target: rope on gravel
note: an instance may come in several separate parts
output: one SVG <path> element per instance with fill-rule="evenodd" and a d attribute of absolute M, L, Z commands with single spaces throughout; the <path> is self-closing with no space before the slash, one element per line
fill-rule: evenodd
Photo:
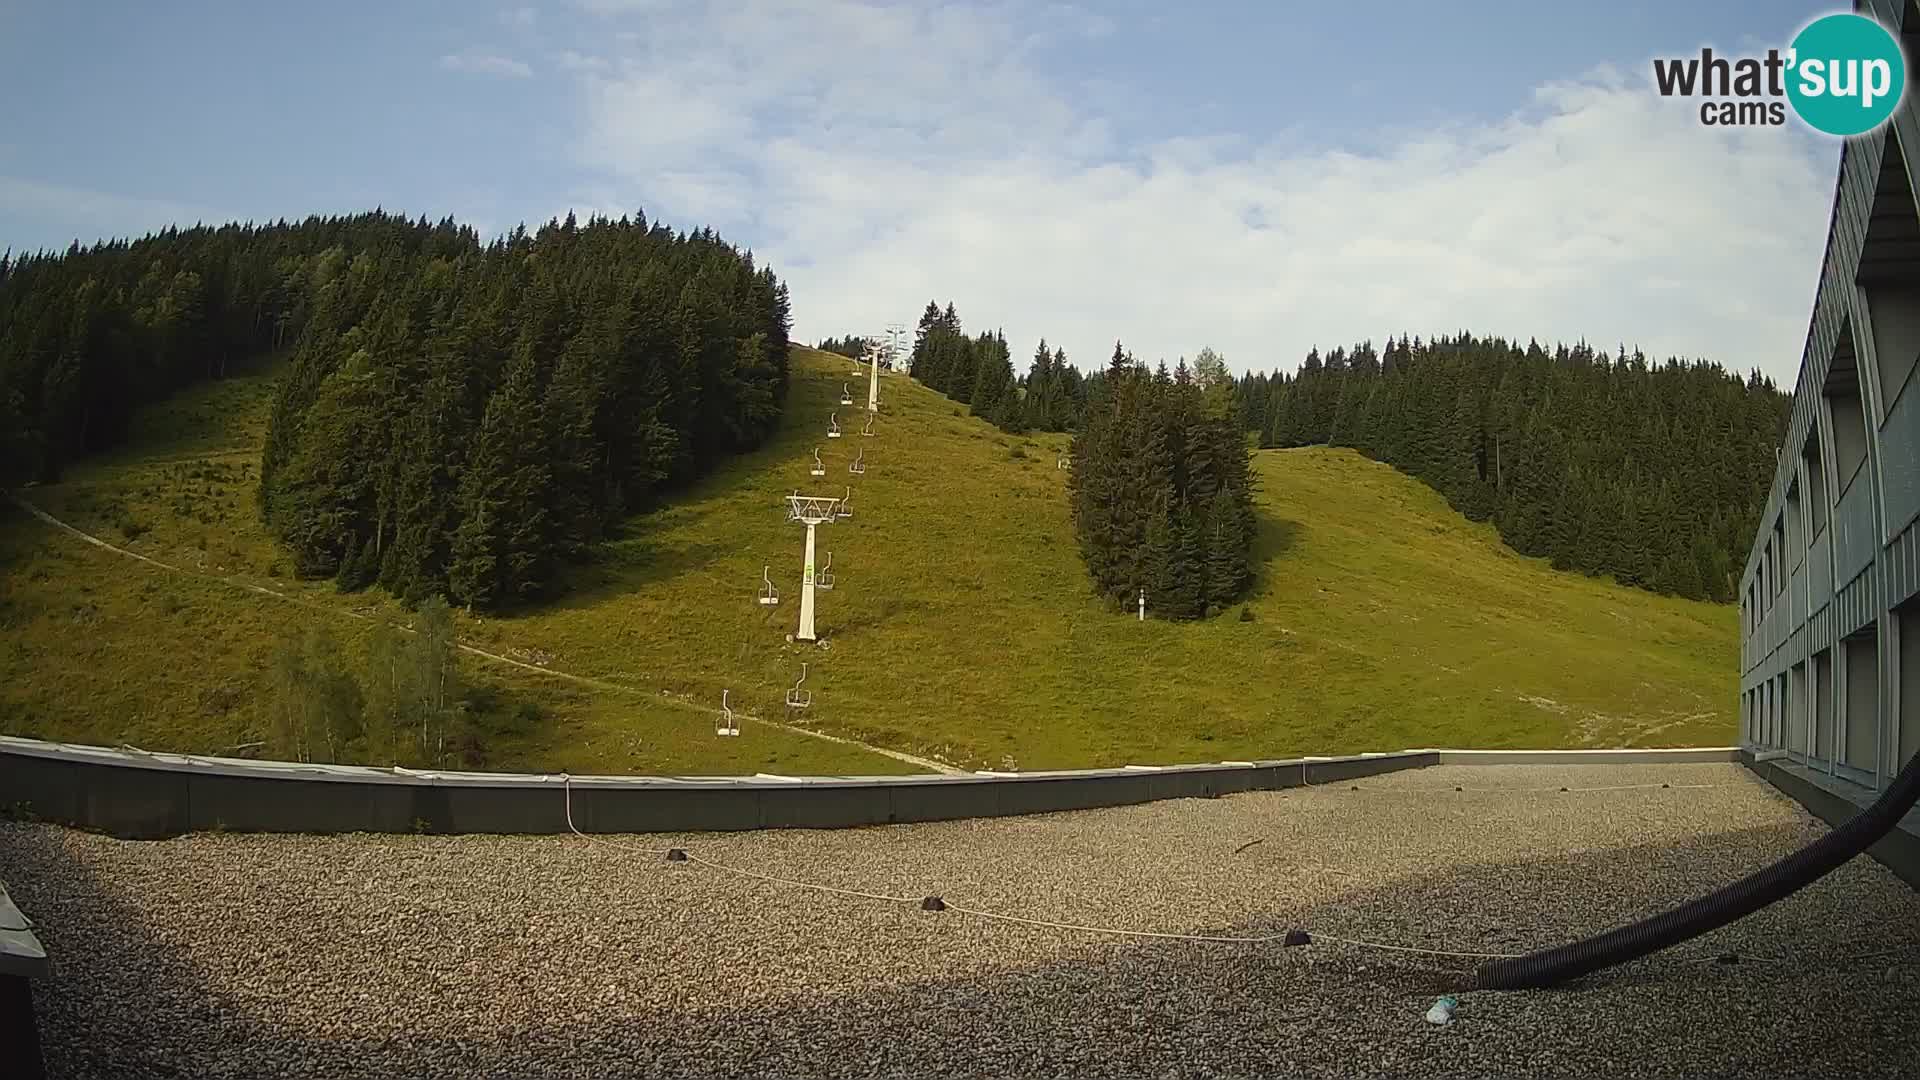
<path fill-rule="evenodd" d="M 1458 792 L 1508 794 L 1531 793 L 1568 793 L 1607 792 L 1650 789 L 1694 790 L 1743 786 L 1726 784 L 1691 784 L 1650 783 L 1642 784 L 1583 787 L 1464 787 L 1418 786 L 1365 788 L 1361 791 L 1379 794 L 1421 794 Z M 1310 786 L 1323 787 L 1331 785 L 1321 784 Z"/>
<path fill-rule="evenodd" d="M 562 774 L 566 821 L 570 832 L 584 840 L 627 852 L 680 859 L 728 874 L 828 894 L 902 905 L 913 905 L 995 921 L 1073 932 L 1119 937 L 1237 945 L 1325 942 L 1372 950 L 1471 960 L 1512 959 L 1524 954 L 1438 949 L 1395 944 L 1295 929 L 1279 933 L 1236 936 L 1138 930 L 1029 917 L 967 907 L 940 900 L 937 906 L 930 906 L 936 897 L 912 897 L 851 889 L 730 866 L 678 849 L 643 848 L 586 834 L 577 828 L 571 809 L 571 775 Z M 1628 790 L 1649 787 L 1699 788 L 1737 785 L 1625 785 L 1579 789 L 1542 788 L 1530 789 L 1507 788 L 1469 789 L 1496 792 Z M 1736 952 L 1737 962 L 1786 963 L 1791 959 Z M 1720 953 L 1710 957 L 1674 958 L 1686 964 L 1728 963 Z M 1849 961 L 1873 959 L 1907 952 L 1899 949 L 1838 958 Z"/>
<path fill-rule="evenodd" d="M 567 774 L 561 774 L 565 796 L 565 815 L 568 828 L 576 835 L 593 843 L 610 847 L 619 850 L 651 855 L 666 856 L 670 853 L 666 849 L 648 849 L 591 836 L 580 831 L 575 824 L 571 809 L 571 777 Z"/>
<path fill-rule="evenodd" d="M 1679 784 L 1665 782 L 1582 787 L 1476 787 L 1454 786 L 1450 788 L 1436 785 L 1377 787 L 1362 788 L 1350 784 L 1350 790 L 1379 794 L 1418 794 L 1456 792 L 1509 794 L 1528 793 L 1581 793 L 1655 789 L 1695 790 L 1745 786 L 1740 784 Z M 1314 762 L 1301 761 L 1302 775 L 1301 786 L 1315 789 L 1336 787 L 1340 781 L 1313 783 L 1308 778 L 1308 769 Z"/>
<path fill-rule="evenodd" d="M 1259 935 L 1230 936 L 1139 930 L 1075 923 L 1007 914 L 942 902 L 937 909 L 984 919 L 1068 931 L 1111 936 L 1195 942 L 1251 945 L 1298 940 L 1297 936 L 1361 948 L 1467 959 L 1507 959 L 1520 954 L 1512 954 L 1433 949 L 1376 942 L 1321 933 L 1303 934 L 1298 930 Z M 737 876 L 831 894 L 895 904 L 925 906 L 935 898 L 903 896 L 845 888 L 733 867 L 677 849 L 647 849 L 594 837 L 579 830 L 571 812 L 571 776 L 562 773 L 566 820 L 569 830 L 584 840 L 625 851 L 672 858 L 677 852 L 685 861 Z"/>

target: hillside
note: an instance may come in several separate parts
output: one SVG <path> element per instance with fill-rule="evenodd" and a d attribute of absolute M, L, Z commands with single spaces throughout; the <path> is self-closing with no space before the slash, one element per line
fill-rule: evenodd
<path fill-rule="evenodd" d="M 1040 768 L 1265 757 L 1434 745 L 1512 747 L 1726 743 L 1734 735 L 1735 613 L 1731 608 L 1667 598 L 1553 570 L 1501 546 L 1490 525 L 1468 523 L 1429 488 L 1346 449 L 1265 450 L 1256 455 L 1260 528 L 1251 616 L 1180 625 L 1104 610 L 1090 595 L 1072 540 L 1057 458 L 1066 436 L 1007 437 L 904 376 L 885 376 L 875 438 L 860 438 L 861 409 L 839 409 L 844 439 L 823 437 L 851 365 L 841 356 L 795 348 L 786 416 L 763 448 L 735 458 L 566 572 L 564 599 L 528 615 L 460 619 L 463 642 L 603 684 L 594 686 L 468 657 L 500 699 L 486 726 L 488 767 L 593 771 L 898 772 L 909 764 L 755 723 L 738 740 L 714 738 L 710 710 L 729 687 L 735 708 L 775 721 L 804 659 L 815 704 L 796 721 L 871 744 L 978 768 Z M 264 655 L 279 627 L 332 614 L 344 633 L 360 625 L 343 613 L 392 603 L 286 580 L 290 563 L 258 523 L 252 500 L 271 372 L 198 390 L 140 414 L 128 450 L 72 469 L 63 483 L 25 492 L 44 511 L 113 543 L 193 569 L 205 544 L 207 570 L 298 596 L 316 609 L 125 559 L 16 513 L 0 524 L 6 575 L 0 726 L 13 733 L 208 751 L 261 738 L 256 701 Z M 802 527 L 785 522 L 783 497 L 794 489 L 840 495 L 851 484 L 853 518 L 820 529 L 839 587 L 818 597 L 823 649 L 787 644 L 797 613 Z M 777 608 L 754 603 L 763 564 L 783 591 Z M 816 482 L 807 471 L 816 444 L 830 473 Z M 846 465 L 864 448 L 868 472 L 851 477 Z"/>

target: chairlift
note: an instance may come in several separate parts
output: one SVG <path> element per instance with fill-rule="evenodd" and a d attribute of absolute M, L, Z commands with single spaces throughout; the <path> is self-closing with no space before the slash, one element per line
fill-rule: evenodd
<path fill-rule="evenodd" d="M 835 512 L 835 517 L 843 519 L 852 517 L 852 513 L 849 507 L 851 495 L 851 489 L 850 485 L 847 489 L 846 497 L 840 500 Z"/>
<path fill-rule="evenodd" d="M 1071 458 L 1068 456 L 1061 456 L 1057 458 L 1057 470 L 1066 471 L 1071 468 Z"/>
<path fill-rule="evenodd" d="M 836 439 L 841 437 L 841 432 L 837 423 L 837 413 L 830 414 L 830 424 L 828 433 L 828 437 Z"/>
<path fill-rule="evenodd" d="M 840 398 L 840 406 L 851 406 L 853 403 L 848 384 L 843 382 L 842 394 Z"/>
<path fill-rule="evenodd" d="M 810 475 L 815 476 L 824 476 L 826 472 L 823 461 L 821 460 L 818 447 L 814 451 L 814 458 L 813 463 L 810 468 Z"/>
<path fill-rule="evenodd" d="M 723 737 L 738 737 L 740 733 L 734 714 L 728 702 L 730 691 L 723 689 L 723 713 L 716 729 L 716 735 Z"/>
<path fill-rule="evenodd" d="M 823 566 L 818 569 L 815 574 L 815 587 L 821 590 L 830 591 L 834 588 L 834 577 L 831 567 L 832 554 L 829 550 L 826 554 L 826 560 Z"/>
<path fill-rule="evenodd" d="M 787 707 L 791 709 L 804 709 L 810 707 L 811 701 L 811 691 L 802 689 L 802 685 L 807 677 L 807 664 L 803 662 L 802 674 L 794 686 L 787 693 L 785 701 Z"/>
<path fill-rule="evenodd" d="M 869 411 L 866 423 L 861 433 L 864 436 L 870 437 L 874 435 L 873 429 L 874 416 L 873 412 Z"/>
<path fill-rule="evenodd" d="M 763 586 L 758 597 L 759 604 L 768 606 L 777 605 L 779 601 L 778 591 L 770 579 L 770 567 L 763 567 Z"/>
<path fill-rule="evenodd" d="M 855 460 L 849 464 L 849 471 L 856 475 L 863 475 L 866 470 L 864 463 L 864 448 L 857 455 Z"/>

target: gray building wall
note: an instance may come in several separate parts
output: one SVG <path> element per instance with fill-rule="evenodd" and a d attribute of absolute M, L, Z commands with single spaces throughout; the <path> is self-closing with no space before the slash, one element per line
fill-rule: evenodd
<path fill-rule="evenodd" d="M 1780 462 L 1739 589 L 1742 633 L 1741 740 L 1749 749 L 1778 750 L 1831 778 L 1877 791 L 1920 749 L 1920 506 L 1920 269 L 1920 211 L 1912 181 L 1920 167 L 1920 93 L 1910 69 L 1907 97 L 1885 127 L 1844 145 L 1824 264 Z M 1899 30 L 1910 60 L 1920 56 L 1920 19 L 1909 0 L 1862 0 L 1854 9 Z"/>

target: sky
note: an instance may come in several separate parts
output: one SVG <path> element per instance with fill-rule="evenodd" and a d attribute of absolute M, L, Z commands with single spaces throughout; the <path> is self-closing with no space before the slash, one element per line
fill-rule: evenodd
<path fill-rule="evenodd" d="M 0 0 L 0 67 L 12 92 L 0 130 L 0 248 L 54 248 L 198 221 L 265 220 L 381 208 L 471 223 L 487 235 L 566 214 L 636 212 L 686 229 L 710 224 L 789 282 L 798 340 L 912 325 L 929 299 L 954 303 L 967 330 L 1002 329 L 1022 369 L 1042 336 L 1084 369 L 1103 366 L 1118 338 L 1140 359 L 1190 357 L 1209 344 L 1237 371 L 1293 369 L 1310 347 L 1459 331 L 1626 346 L 1765 372 L 1790 388 L 1805 340 L 1832 201 L 1839 142 L 1800 127 L 1705 128 L 1694 105 L 1653 92 L 1652 58 L 1784 48 L 1800 25 L 1847 4 L 1752 0 L 1311 4 L 1299 2 L 873 3 L 856 0 L 560 0 L 528 5 L 446 0 L 314 5 Z"/>

